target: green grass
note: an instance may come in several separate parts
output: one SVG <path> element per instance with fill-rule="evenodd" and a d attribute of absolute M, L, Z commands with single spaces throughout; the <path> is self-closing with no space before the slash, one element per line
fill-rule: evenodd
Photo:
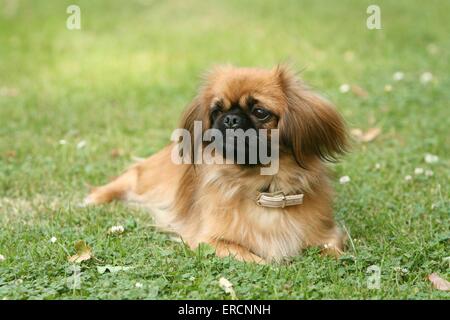
<path fill-rule="evenodd" d="M 82 30 L 70 31 L 65 28 L 66 7 L 74 1 L 21 1 L 15 11 L 13 0 L 2 0 L 0 4 L 0 24 L 0 93 L 0 252 L 6 259 L 0 263 L 0 298 L 13 299 L 209 298 L 229 299 L 217 283 L 222 275 L 231 281 L 239 299 L 383 298 L 449 299 L 448 293 L 433 289 L 426 276 L 435 272 L 448 279 L 450 275 L 449 257 L 450 93 L 450 45 L 448 16 L 450 9 L 449 1 L 377 1 L 381 8 L 383 30 L 368 30 L 365 25 L 367 6 L 374 1 L 287 1 L 281 6 L 279 1 L 126 1 L 75 1 L 81 8 Z M 212 257 L 209 250 L 194 252 L 153 229 L 149 213 L 117 204 L 97 208 L 81 209 L 76 206 L 88 191 L 87 184 L 102 184 L 130 164 L 132 156 L 149 156 L 166 144 L 182 110 L 195 94 L 200 74 L 214 64 L 228 62 L 241 66 L 269 67 L 287 61 L 295 65 L 307 82 L 335 102 L 351 128 L 382 127 L 382 134 L 372 143 L 355 145 L 351 153 L 335 166 L 336 216 L 351 234 L 353 242 L 345 256 L 338 261 L 318 255 L 317 249 L 310 249 L 289 264 L 261 266 Z M 74 254 L 73 243 L 80 239 L 87 241 L 97 258 L 81 263 L 82 281 L 80 289 L 70 289 L 66 284 L 71 273 L 67 255 Z M 381 289 L 367 289 L 367 267 L 377 264 L 381 269 Z M 366 99 L 338 90 L 342 83 L 356 84 L 370 93 Z M 98 274 L 97 265 L 134 266 L 130 271 Z M 108 235 L 107 230 L 114 225 L 125 225 L 126 233 L 115 236 Z M 425 85 L 418 80 L 424 71 L 432 72 L 434 81 Z M 424 163 L 425 153 L 439 155 L 438 164 Z M 415 167 L 433 170 L 434 176 L 414 175 Z M 394 82 L 391 77 L 397 70 L 405 73 L 404 81 Z M 338 177 L 349 175 L 352 182 L 340 186 Z M 117 157 L 110 156 L 114 148 L 124 151 Z M 386 84 L 393 85 L 392 93 L 383 91 Z M 79 150 L 75 145 L 84 140 L 87 146 Z M 405 175 L 413 175 L 413 181 L 404 181 Z M 48 240 L 53 236 L 58 238 L 55 244 Z"/>

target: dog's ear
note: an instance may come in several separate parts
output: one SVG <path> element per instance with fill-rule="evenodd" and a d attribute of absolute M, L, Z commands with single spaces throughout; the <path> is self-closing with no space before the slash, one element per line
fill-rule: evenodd
<path fill-rule="evenodd" d="M 348 138 L 345 124 L 342 118 L 332 105 L 324 99 L 304 86 L 288 68 L 284 67 L 279 67 L 274 71 L 279 84 L 282 88 L 286 98 L 287 104 L 287 109 L 281 117 L 279 124 L 280 136 L 280 144 L 291 151 L 295 159 L 299 165 L 305 167 L 306 159 L 314 156 L 327 161 L 335 161 L 338 156 L 346 151 Z"/>
<path fill-rule="evenodd" d="M 182 116 L 179 127 L 188 131 L 190 135 L 190 155 L 183 154 L 183 149 L 180 150 L 180 157 L 187 157 L 196 163 L 196 159 L 193 158 L 197 154 L 194 150 L 195 146 L 200 146 L 202 142 L 202 135 L 204 131 L 208 128 L 209 124 L 209 119 L 207 109 L 203 107 L 202 100 L 199 95 L 193 99 L 193 100 L 187 107 Z M 195 123 L 198 121 L 201 125 L 203 130 L 196 132 L 195 127 Z"/>
<path fill-rule="evenodd" d="M 200 98 L 198 96 L 193 99 L 193 100 L 187 107 L 182 116 L 181 119 L 179 127 L 188 130 L 191 135 L 191 138 L 194 134 L 194 125 L 195 121 L 202 121 L 203 119 L 202 110 L 200 102 Z"/>

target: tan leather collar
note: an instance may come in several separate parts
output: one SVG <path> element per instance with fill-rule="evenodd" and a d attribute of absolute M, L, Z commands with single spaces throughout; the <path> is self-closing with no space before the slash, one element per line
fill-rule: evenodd
<path fill-rule="evenodd" d="M 282 191 L 270 193 L 263 192 L 259 193 L 255 203 L 259 206 L 273 208 L 283 208 L 287 206 L 291 206 L 301 204 L 303 203 L 304 194 L 285 195 Z"/>

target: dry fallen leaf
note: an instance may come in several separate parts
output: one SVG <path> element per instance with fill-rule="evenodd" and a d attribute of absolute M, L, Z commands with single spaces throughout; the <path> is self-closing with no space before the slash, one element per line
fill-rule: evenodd
<path fill-rule="evenodd" d="M 351 87 L 351 91 L 357 96 L 363 98 L 367 98 L 369 94 L 368 93 L 368 92 L 359 86 L 355 85 L 352 85 Z"/>
<path fill-rule="evenodd" d="M 15 158 L 17 154 L 16 151 L 12 150 L 9 150 L 5 152 L 5 157 L 8 158 Z"/>
<path fill-rule="evenodd" d="M 233 300 L 237 300 L 237 297 L 233 288 L 233 286 L 231 282 L 227 279 L 223 277 L 222 276 L 219 280 L 219 284 L 220 286 L 225 292 L 226 293 L 230 294 L 230 295 Z"/>
<path fill-rule="evenodd" d="M 111 150 L 110 155 L 112 158 L 116 158 L 120 157 L 124 155 L 124 153 L 123 149 L 117 148 Z"/>
<path fill-rule="evenodd" d="M 18 96 L 20 92 L 18 88 L 10 87 L 1 87 L 0 90 L 0 96 L 9 97 L 14 97 Z"/>
<path fill-rule="evenodd" d="M 437 274 L 435 273 L 433 273 L 428 276 L 429 281 L 431 281 L 434 287 L 435 288 L 442 291 L 450 291 L 450 282 L 442 278 Z"/>
<path fill-rule="evenodd" d="M 372 141 L 381 133 L 381 129 L 379 128 L 371 128 L 363 135 L 362 140 L 364 142 L 368 142 Z"/>
<path fill-rule="evenodd" d="M 76 254 L 72 256 L 68 257 L 68 261 L 74 263 L 80 263 L 84 261 L 88 260 L 92 258 L 92 252 L 91 248 L 87 245 L 85 241 L 81 240 L 78 240 L 75 244 L 74 246 L 76 251 Z"/>
<path fill-rule="evenodd" d="M 359 142 L 370 142 L 377 138 L 380 134 L 382 129 L 378 128 L 371 128 L 364 132 L 360 129 L 356 128 L 351 130 L 351 133 L 354 138 Z"/>

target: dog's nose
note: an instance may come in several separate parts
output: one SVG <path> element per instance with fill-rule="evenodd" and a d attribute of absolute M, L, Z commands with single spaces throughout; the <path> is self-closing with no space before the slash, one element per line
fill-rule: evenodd
<path fill-rule="evenodd" d="M 231 114 L 232 115 L 227 115 L 225 116 L 223 121 L 224 125 L 227 129 L 235 129 L 241 126 L 242 120 L 240 116 Z"/>

